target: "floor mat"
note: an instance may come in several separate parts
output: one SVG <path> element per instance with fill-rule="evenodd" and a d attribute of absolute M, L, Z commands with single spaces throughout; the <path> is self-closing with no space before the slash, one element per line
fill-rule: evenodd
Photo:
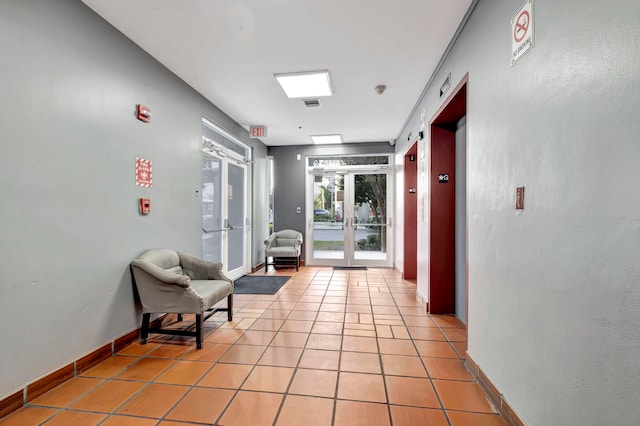
<path fill-rule="evenodd" d="M 288 276 L 268 276 L 246 275 L 234 281 L 234 294 L 274 294 L 292 277 Z"/>
<path fill-rule="evenodd" d="M 333 269 L 336 270 L 367 270 L 367 267 L 365 266 L 334 266 Z"/>

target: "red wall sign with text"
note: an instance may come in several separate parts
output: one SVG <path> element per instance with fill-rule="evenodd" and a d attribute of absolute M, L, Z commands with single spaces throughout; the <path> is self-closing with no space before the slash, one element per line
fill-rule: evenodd
<path fill-rule="evenodd" d="M 137 157 L 136 160 L 135 177 L 136 175 L 136 185 L 148 188 L 152 186 L 152 162 L 149 160 L 145 160 L 141 158 Z"/>

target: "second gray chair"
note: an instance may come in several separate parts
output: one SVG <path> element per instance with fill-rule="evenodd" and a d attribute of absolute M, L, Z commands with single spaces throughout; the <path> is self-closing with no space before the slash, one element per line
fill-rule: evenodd
<path fill-rule="evenodd" d="M 301 248 L 303 241 L 302 233 L 291 229 L 287 229 L 272 233 L 268 239 L 264 241 L 265 247 L 265 274 L 269 265 L 277 266 L 280 265 L 295 265 L 297 272 L 299 269 L 301 252 Z M 273 262 L 269 263 L 268 258 L 273 257 Z"/>

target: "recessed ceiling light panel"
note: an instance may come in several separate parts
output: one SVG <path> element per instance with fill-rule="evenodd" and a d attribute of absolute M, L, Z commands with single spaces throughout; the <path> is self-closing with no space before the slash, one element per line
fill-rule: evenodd
<path fill-rule="evenodd" d="M 343 142 L 340 134 L 337 134 L 333 135 L 319 135 L 311 136 L 311 138 L 315 144 L 339 144 Z"/>
<path fill-rule="evenodd" d="M 316 71 L 312 72 L 280 74 L 273 75 L 280 85 L 288 98 L 307 98 L 332 96 L 332 89 L 328 71 Z"/>

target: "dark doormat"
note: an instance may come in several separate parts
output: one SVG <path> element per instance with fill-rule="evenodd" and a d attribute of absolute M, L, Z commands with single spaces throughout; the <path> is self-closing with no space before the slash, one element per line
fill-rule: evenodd
<path fill-rule="evenodd" d="M 234 294 L 274 294 L 292 277 L 288 276 L 258 276 L 246 275 L 234 281 Z"/>
<path fill-rule="evenodd" d="M 333 269 L 336 270 L 367 270 L 367 267 L 365 266 L 334 266 Z"/>

